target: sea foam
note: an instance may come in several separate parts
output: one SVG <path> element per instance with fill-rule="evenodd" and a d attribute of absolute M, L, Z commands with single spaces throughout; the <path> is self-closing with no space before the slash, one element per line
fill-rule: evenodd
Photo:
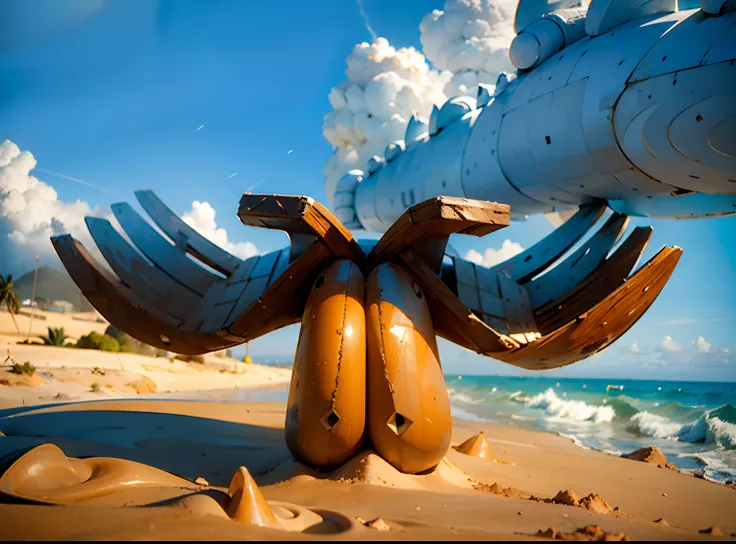
<path fill-rule="evenodd" d="M 736 424 L 724 421 L 718 417 L 720 409 L 707 412 L 693 422 L 682 425 L 663 417 L 645 411 L 634 415 L 630 420 L 629 429 L 641 435 L 662 439 L 674 439 L 682 442 L 693 443 L 711 443 L 726 449 L 736 449 Z"/>
<path fill-rule="evenodd" d="M 603 406 L 589 405 L 582 401 L 569 400 L 558 397 L 552 388 L 548 388 L 545 392 L 536 395 L 527 400 L 525 403 L 528 407 L 544 409 L 546 413 L 556 419 L 579 421 L 590 421 L 598 423 L 607 422 L 611 422 L 615 416 L 615 410 L 609 406 Z"/>

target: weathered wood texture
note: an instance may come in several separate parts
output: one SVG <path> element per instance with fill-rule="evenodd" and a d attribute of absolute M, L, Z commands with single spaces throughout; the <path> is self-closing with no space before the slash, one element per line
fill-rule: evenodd
<path fill-rule="evenodd" d="M 179 247 L 191 254 L 210 267 L 227 276 L 240 264 L 241 260 L 226 251 L 201 235 L 188 225 L 159 199 L 153 191 L 148 190 L 144 191 L 136 191 L 135 195 L 141 206 L 161 230 Z"/>
<path fill-rule="evenodd" d="M 398 220 L 387 230 L 363 262 L 362 269 L 367 273 L 381 263 L 390 260 L 406 247 L 412 247 L 421 254 L 428 265 L 438 273 L 449 235 L 457 233 L 480 237 L 509 225 L 509 205 L 452 197 L 437 197 L 417 204 L 406 210 Z"/>

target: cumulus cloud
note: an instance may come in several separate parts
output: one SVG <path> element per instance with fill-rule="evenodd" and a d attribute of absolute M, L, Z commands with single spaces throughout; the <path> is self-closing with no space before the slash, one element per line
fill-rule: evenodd
<path fill-rule="evenodd" d="M 478 82 L 493 86 L 500 71 L 512 68 L 508 60 L 508 49 L 513 36 L 513 19 L 516 0 L 446 0 L 443 10 L 435 10 L 422 20 L 420 26 L 423 54 L 414 48 L 395 48 L 384 38 L 377 38 L 371 43 L 359 43 L 347 58 L 346 80 L 332 89 L 328 97 L 333 110 L 324 117 L 323 135 L 333 146 L 335 153 L 328 160 L 324 169 L 326 194 L 330 205 L 337 181 L 352 168 L 364 170 L 369 159 L 374 155 L 382 156 L 387 145 L 404 137 L 406 127 L 413 114 L 426 123 L 434 105 L 441 106 L 449 98 L 459 95 L 477 96 Z"/>
<path fill-rule="evenodd" d="M 697 339 L 692 341 L 692 342 L 696 349 L 698 353 L 710 353 L 717 350 L 712 349 L 712 345 L 701 336 L 698 336 Z"/>
<path fill-rule="evenodd" d="M 660 345 L 661 350 L 668 352 L 676 352 L 682 350 L 682 346 L 674 341 L 671 336 L 665 336 L 661 342 Z"/>
<path fill-rule="evenodd" d="M 41 264 L 57 261 L 49 237 L 61 234 L 68 233 L 83 241 L 88 248 L 92 245 L 84 221 L 86 215 L 99 215 L 99 208 L 92 209 L 87 202 L 79 201 L 70 203 L 59 200 L 58 195 L 52 186 L 30 174 L 36 167 L 37 161 L 30 151 L 21 151 L 17 145 L 8 139 L 0 143 L 0 253 L 5 257 L 2 262 L 4 271 L 25 272 L 33 266 L 35 255 L 39 254 Z"/>
<path fill-rule="evenodd" d="M 482 256 L 479 252 L 472 249 L 465 254 L 465 259 L 474 263 L 487 267 L 491 267 L 505 261 L 523 251 L 523 247 L 519 243 L 506 239 L 503 243 L 500 249 L 487 248 Z"/>
<path fill-rule="evenodd" d="M 246 259 L 259 253 L 255 245 L 250 242 L 230 242 L 227 231 L 221 227 L 217 227 L 216 220 L 216 212 L 208 202 L 200 202 L 195 200 L 192 204 L 192 210 L 182 215 L 183 221 L 203 236 L 225 250 L 242 259 Z"/>
<path fill-rule="evenodd" d="M 736 357 L 730 353 L 728 348 L 719 349 L 706 340 L 703 336 L 699 336 L 695 339 L 691 341 L 689 346 L 685 347 L 673 340 L 671 336 L 665 336 L 661 342 L 657 349 L 658 355 L 657 363 L 661 363 L 677 365 L 705 366 L 712 365 L 719 366 L 736 363 Z"/>
<path fill-rule="evenodd" d="M 365 43 L 358 44 L 347 58 L 347 80 L 332 88 L 328 97 L 333 110 L 324 117 L 323 135 L 333 146 L 335 153 L 328 161 L 324 169 L 326 180 L 326 193 L 331 200 L 337 180 L 351 169 L 364 169 L 368 159 L 374 155 L 382 156 L 385 148 L 389 143 L 403 138 L 407 124 L 413 114 L 427 121 L 434 104 L 443 104 L 446 99 L 442 89 L 449 80 L 451 74 L 441 74 L 431 69 L 423 55 L 413 48 L 393 48 L 385 38 L 379 38 L 372 44 Z"/>
<path fill-rule="evenodd" d="M 443 10 L 435 10 L 425 16 L 420 24 L 421 35 L 420 39 L 424 53 L 437 69 L 452 72 L 452 77 L 442 90 L 449 96 L 464 95 L 476 96 L 478 83 L 494 85 L 499 71 L 513 70 L 508 57 L 508 49 L 514 36 L 513 23 L 517 0 L 446 0 Z"/>

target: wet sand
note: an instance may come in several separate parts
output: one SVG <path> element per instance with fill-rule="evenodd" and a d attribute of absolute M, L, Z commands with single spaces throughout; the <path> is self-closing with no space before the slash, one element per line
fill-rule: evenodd
<path fill-rule="evenodd" d="M 0 536 L 5 539 L 431 539 L 523 539 L 559 536 L 587 539 L 611 538 L 692 540 L 720 538 L 700 531 L 714 527 L 728 539 L 736 530 L 736 490 L 646 463 L 577 448 L 570 440 L 548 433 L 454 419 L 453 446 L 482 430 L 489 441 L 492 460 L 468 456 L 453 449 L 432 473 L 414 476 L 402 474 L 368 451 L 328 474 L 320 474 L 292 460 L 283 439 L 284 403 L 174 400 L 112 400 L 12 408 L 0 411 L 0 498 Z M 229 516 L 236 498 L 229 484 L 240 466 L 246 466 L 279 520 L 279 529 L 259 527 Z M 32 449 L 42 444 L 56 444 L 56 448 Z"/>

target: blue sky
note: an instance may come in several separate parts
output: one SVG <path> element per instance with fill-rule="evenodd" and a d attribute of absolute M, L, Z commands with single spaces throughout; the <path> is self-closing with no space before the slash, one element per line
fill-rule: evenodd
<path fill-rule="evenodd" d="M 327 98 L 330 88 L 345 79 L 345 59 L 356 43 L 372 39 L 355 1 L 329 0 L 313 3 L 290 1 L 277 4 L 235 1 L 69 0 L 65 1 L 11 0 L 0 7 L 0 106 L 0 142 L 8 138 L 39 161 L 34 175 L 53 185 L 62 201 L 82 200 L 104 209 L 115 201 L 134 201 L 133 190 L 151 188 L 178 213 L 190 212 L 193 200 L 208 201 L 217 212 L 217 224 L 227 230 L 232 241 L 252 241 L 262 252 L 276 249 L 286 244 L 285 234 L 242 227 L 235 215 L 240 194 L 260 181 L 257 191 L 309 195 L 325 203 L 323 167 L 333 150 L 321 135 L 323 116 L 331 109 Z M 559 375 L 734 380 L 736 344 L 736 217 L 692 222 L 634 220 L 635 224 L 654 224 L 655 231 L 643 259 L 647 259 L 664 245 L 680 245 L 685 253 L 669 284 L 650 310 L 622 340 L 598 356 L 559 371 Z M 420 46 L 418 25 L 425 13 L 442 8 L 443 1 L 364 0 L 363 7 L 371 27 L 395 46 Z M 483 239 L 457 237 L 451 242 L 463 255 L 470 249 L 499 248 L 506 237 L 527 248 L 553 229 L 544 217 L 535 217 Z M 451 373 L 524 373 L 442 342 L 443 365 Z M 295 344 L 297 329 L 293 327 L 253 342 L 253 353 L 287 355 Z M 698 352 L 695 340 L 700 336 L 711 346 L 708 353 Z M 81 184 L 49 172 L 61 173 L 96 186 Z M 632 342 L 638 344 L 638 354 L 630 351 Z"/>

